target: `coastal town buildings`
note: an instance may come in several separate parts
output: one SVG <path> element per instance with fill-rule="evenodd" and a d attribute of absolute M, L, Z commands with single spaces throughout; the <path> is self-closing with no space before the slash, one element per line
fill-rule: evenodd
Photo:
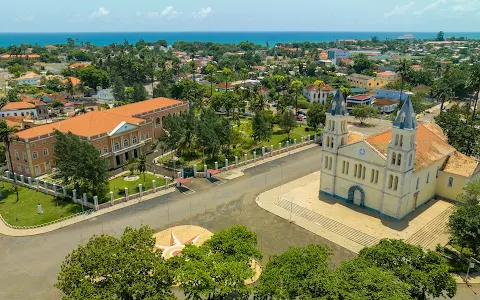
<path fill-rule="evenodd" d="M 327 84 L 325 84 L 319 87 L 318 85 L 313 84 L 303 88 L 303 96 L 307 98 L 309 102 L 315 102 L 323 104 L 327 103 L 328 95 L 333 95 L 336 93 L 336 89 Z"/>
<path fill-rule="evenodd" d="M 93 145 L 107 162 L 110 168 L 118 168 L 131 158 L 136 158 L 151 151 L 151 146 L 154 142 L 163 132 L 163 125 L 164 117 L 171 114 L 177 114 L 188 109 L 188 103 L 182 101 L 165 98 L 156 98 L 102 111 L 93 111 L 61 121 L 31 128 L 18 132 L 16 141 L 12 142 L 11 149 L 11 158 L 7 156 L 7 160 L 12 160 L 13 166 L 13 172 L 28 176 L 38 176 L 49 172 L 54 166 L 54 145 L 55 139 L 54 135 L 55 129 L 64 133 L 71 132 Z"/>
<path fill-rule="evenodd" d="M 332 60 L 331 61 L 334 65 L 338 65 L 339 64 L 341 59 L 349 59 L 350 57 L 350 53 L 348 50 L 340 49 L 329 49 L 328 52 L 328 60 Z"/>
<path fill-rule="evenodd" d="M 365 209 L 396 219 L 401 219 L 433 198 L 453 199 L 462 192 L 463 186 L 472 179 L 479 179 L 479 162 L 459 152 L 447 143 L 447 139 L 440 128 L 435 124 L 417 122 L 410 97 L 405 101 L 390 130 L 364 138 L 347 130 L 347 109 L 341 92 L 337 92 L 328 110 L 323 138 L 323 148 L 321 164 L 320 193 L 344 200 Z"/>
<path fill-rule="evenodd" d="M 359 95 L 348 96 L 346 100 L 346 109 L 349 111 L 353 110 L 354 107 L 358 105 L 365 105 L 369 106 L 372 105 L 373 96 L 365 94 L 361 94 Z"/>

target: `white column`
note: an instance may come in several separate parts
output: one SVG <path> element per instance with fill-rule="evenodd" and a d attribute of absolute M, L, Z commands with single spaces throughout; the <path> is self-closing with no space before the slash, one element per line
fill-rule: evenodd
<path fill-rule="evenodd" d="M 301 140 L 302 145 L 304 142 L 304 137 L 302 135 Z"/>
<path fill-rule="evenodd" d="M 95 196 L 93 197 L 95 210 L 99 210 L 98 196 Z"/>
<path fill-rule="evenodd" d="M 317 133 L 315 133 L 314 136 L 314 140 L 316 143 L 317 139 Z"/>
<path fill-rule="evenodd" d="M 248 159 L 248 155 L 246 154 L 244 154 L 244 163 L 247 164 Z"/>
<path fill-rule="evenodd" d="M 37 178 L 35 178 L 36 183 L 37 187 L 38 190 L 40 188 L 39 179 Z"/>
<path fill-rule="evenodd" d="M 138 185 L 139 189 L 139 193 L 140 199 L 143 195 L 143 189 L 142 184 L 140 184 Z"/>
<path fill-rule="evenodd" d="M 77 193 L 76 189 L 73 189 L 72 193 L 73 195 L 73 200 L 75 201 L 77 198 Z"/>
<path fill-rule="evenodd" d="M 110 192 L 110 205 L 113 206 L 114 198 L 114 194 L 111 190 Z"/>
<path fill-rule="evenodd" d="M 67 195 L 67 189 L 64 185 L 62 188 L 63 192 L 63 196 L 66 197 Z"/>
<path fill-rule="evenodd" d="M 184 168 L 181 169 L 180 177 L 183 178 L 184 178 Z"/>
<path fill-rule="evenodd" d="M 27 179 L 28 181 L 28 183 L 31 187 L 32 183 L 32 179 L 33 178 L 29 177 Z"/>
<path fill-rule="evenodd" d="M 311 142 L 310 141 L 310 137 L 311 139 L 310 133 L 307 137 L 307 141 Z"/>
<path fill-rule="evenodd" d="M 125 198 L 127 202 L 128 200 L 129 194 L 128 193 L 128 189 L 129 188 L 125 187 Z"/>
<path fill-rule="evenodd" d="M 286 144 L 286 150 L 289 151 L 289 141 L 287 141 Z"/>
<path fill-rule="evenodd" d="M 154 194 L 156 191 L 156 180 L 152 180 L 152 188 Z"/>
<path fill-rule="evenodd" d="M 235 156 L 235 167 L 238 167 L 238 156 Z"/>
<path fill-rule="evenodd" d="M 215 170 L 218 170 L 218 162 L 215 162 Z"/>
<path fill-rule="evenodd" d="M 197 177 L 197 167 L 196 163 L 193 167 L 193 176 L 196 177 Z"/>
<path fill-rule="evenodd" d="M 225 170 L 228 170 L 228 159 L 225 159 Z"/>

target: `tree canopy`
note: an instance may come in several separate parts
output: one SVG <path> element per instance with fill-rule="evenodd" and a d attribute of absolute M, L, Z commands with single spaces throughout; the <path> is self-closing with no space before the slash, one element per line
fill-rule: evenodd
<path fill-rule="evenodd" d="M 58 276 L 58 282 L 54 285 L 65 294 L 63 299 L 67 300 L 100 299 L 175 299 L 171 289 L 174 278 L 174 271 L 162 257 L 161 253 L 152 251 L 156 240 L 152 237 L 154 232 L 151 228 L 144 226 L 139 229 L 126 228 L 122 236 L 118 238 L 106 235 L 94 236 L 85 245 L 81 245 L 66 257 L 61 266 L 61 270 Z"/>

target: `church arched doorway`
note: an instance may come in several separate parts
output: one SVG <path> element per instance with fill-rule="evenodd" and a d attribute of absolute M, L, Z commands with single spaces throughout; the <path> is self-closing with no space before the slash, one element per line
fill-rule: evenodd
<path fill-rule="evenodd" d="M 360 186 L 352 186 L 349 190 L 348 196 L 348 200 L 354 204 L 360 206 L 360 207 L 364 207 L 365 198 L 365 194 L 363 190 Z"/>

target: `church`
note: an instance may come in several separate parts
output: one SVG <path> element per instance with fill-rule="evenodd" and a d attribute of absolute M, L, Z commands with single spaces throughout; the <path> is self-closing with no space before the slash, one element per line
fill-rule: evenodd
<path fill-rule="evenodd" d="M 320 193 L 343 200 L 368 210 L 399 220 L 434 198 L 453 200 L 462 192 L 464 185 L 471 180 L 479 178 L 479 165 L 478 161 L 455 150 L 448 142 L 440 127 L 436 124 L 418 122 L 409 97 L 404 103 L 392 125 L 391 129 L 385 132 L 365 137 L 348 131 L 347 124 L 348 116 L 344 97 L 338 90 L 328 109 L 323 136 L 320 179 Z"/>

